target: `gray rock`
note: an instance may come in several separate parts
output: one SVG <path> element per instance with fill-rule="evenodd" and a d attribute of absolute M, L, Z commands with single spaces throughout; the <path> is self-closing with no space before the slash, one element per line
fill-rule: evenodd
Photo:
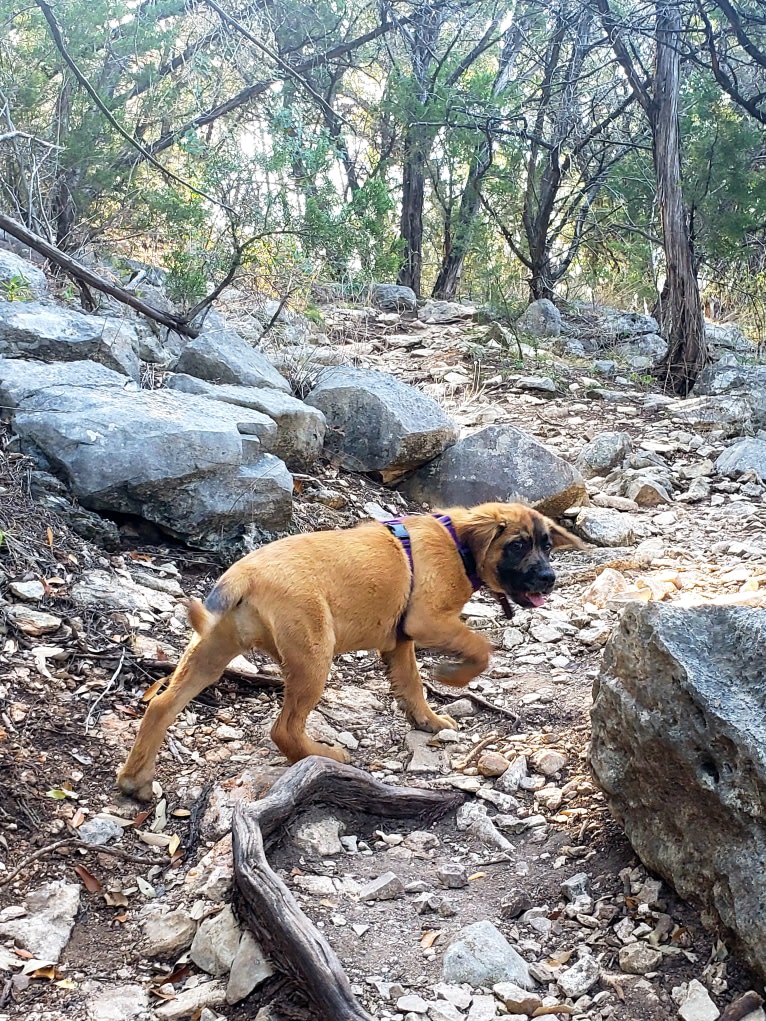
<path fill-rule="evenodd" d="M 746 438 L 738 441 L 724 450 L 717 459 L 715 463 L 716 470 L 721 474 L 734 479 L 748 471 L 754 471 L 762 480 L 766 480 L 766 440 L 759 438 Z"/>
<path fill-rule="evenodd" d="M 632 339 L 637 336 L 655 334 L 659 333 L 659 326 L 657 321 L 653 316 L 643 313 L 629 312 L 607 308 L 603 308 L 603 312 L 616 341 Z"/>
<path fill-rule="evenodd" d="M 561 332 L 561 314 L 554 304 L 548 298 L 543 298 L 531 302 L 516 322 L 516 328 L 520 331 L 535 337 L 558 337 Z"/>
<path fill-rule="evenodd" d="M 93 982 L 85 985 L 82 990 L 87 994 L 86 1009 L 87 1021 L 130 1021 L 146 1016 L 148 1005 L 148 991 L 139 984 L 106 985 Z"/>
<path fill-rule="evenodd" d="M 252 933 L 246 929 L 242 934 L 236 953 L 232 962 L 229 978 L 226 989 L 226 1003 L 234 1004 L 245 998 L 258 986 L 273 974 L 272 967 Z"/>
<path fill-rule="evenodd" d="M 525 500 L 545 514 L 556 517 L 570 506 L 588 501 L 585 483 L 579 472 L 564 460 L 529 435 L 510 425 L 491 426 L 461 440 L 437 458 L 414 473 L 400 487 L 408 498 L 434 506 L 473 505 L 488 501 Z"/>
<path fill-rule="evenodd" d="M 616 361 L 604 359 L 598 359 L 593 362 L 593 370 L 596 374 L 608 377 L 614 377 L 617 373 L 617 366 Z"/>
<path fill-rule="evenodd" d="M 653 603 L 627 606 L 605 652 L 601 673 L 595 682 L 592 715 L 591 768 L 641 861 L 653 872 L 670 882 L 681 896 L 702 907 L 761 975 L 766 975 L 766 919 L 762 910 L 766 894 L 766 828 L 760 808 L 766 801 L 766 695 L 762 680 L 766 673 L 766 621 L 762 610 L 707 606 L 690 610 Z"/>
<path fill-rule="evenodd" d="M 434 400 L 390 375 L 372 370 L 340 367 L 323 371 L 316 386 L 306 399 L 306 403 L 324 413 L 327 423 L 325 450 L 343 466 L 354 471 L 379 473 L 386 483 L 436 457 L 457 438 L 457 427 Z"/>
<path fill-rule="evenodd" d="M 642 975 L 655 970 L 660 964 L 662 960 L 662 952 L 644 942 L 635 942 L 620 948 L 618 955 L 618 963 L 621 970 L 627 974 Z"/>
<path fill-rule="evenodd" d="M 449 889 L 457 889 L 467 887 L 469 883 L 466 867 L 459 863 L 449 862 L 445 862 L 437 869 L 437 879 L 443 886 Z"/>
<path fill-rule="evenodd" d="M 258 412 L 171 391 L 132 391 L 120 376 L 90 362 L 45 365 L 19 360 L 0 359 L 0 401 L 14 410 L 13 425 L 23 451 L 56 468 L 80 502 L 92 509 L 134 514 L 149 520 L 188 542 L 209 548 L 219 548 L 243 534 L 251 522 L 265 530 L 285 528 L 292 511 L 292 478 L 283 463 L 272 455 L 261 452 L 257 433 L 276 429 L 272 421 Z"/>
<path fill-rule="evenodd" d="M 428 299 L 418 311 L 418 319 L 422 322 L 429 324 L 443 324 L 462 321 L 473 318 L 475 314 L 475 308 L 458 303 L 442 300 Z"/>
<path fill-rule="evenodd" d="M 500 932 L 489 920 L 482 920 L 461 929 L 456 940 L 449 945 L 443 956 L 443 976 L 446 982 L 455 983 L 465 982 L 473 986 L 492 986 L 497 983 L 510 982 L 523 988 L 529 988 L 532 984 L 527 964 Z"/>
<path fill-rule="evenodd" d="M 204 1009 L 220 1006 L 225 1002 L 226 994 L 226 987 L 223 982 L 216 980 L 183 989 L 177 993 L 174 999 L 162 1003 L 154 1009 L 156 1016 L 162 1021 L 186 1021 L 193 1017 L 200 1017 Z"/>
<path fill-rule="evenodd" d="M 555 395 L 559 392 L 555 382 L 551 377 L 543 376 L 526 376 L 515 379 L 515 387 L 521 390 L 546 394 Z"/>
<path fill-rule="evenodd" d="M 97 816 L 82 824 L 77 831 L 78 837 L 87 843 L 94 845 L 105 845 L 112 841 L 121 839 L 123 834 L 123 828 L 111 819 L 104 817 Z"/>
<path fill-rule="evenodd" d="M 116 318 L 85 315 L 76 311 L 37 302 L 0 302 L 0 355 L 12 358 L 30 358 L 47 361 L 70 362 L 90 359 L 137 381 L 140 375 L 140 363 L 136 353 L 137 339 L 134 328 L 128 323 Z"/>
<path fill-rule="evenodd" d="M 620 465 L 633 450 L 633 443 L 629 433 L 622 431 L 610 431 L 601 433 L 596 436 L 582 448 L 578 455 L 576 464 L 582 475 L 587 478 L 599 475 L 605 475 L 614 468 Z"/>
<path fill-rule="evenodd" d="M 614 547 L 627 546 L 634 542 L 636 536 L 634 519 L 629 515 L 613 509 L 607 508 L 592 507 L 581 510 L 575 521 L 575 530 L 587 541 L 602 547 Z"/>
<path fill-rule="evenodd" d="M 45 588 L 42 583 L 36 580 L 22 581 L 13 580 L 9 584 L 9 590 L 14 597 L 27 601 L 39 601 L 45 596 Z"/>
<path fill-rule="evenodd" d="M 397 1010 L 406 1012 L 411 1011 L 417 1014 L 425 1014 L 428 1009 L 428 1005 L 422 997 L 416 994 L 406 994 L 397 998 L 396 1005 Z"/>
<path fill-rule="evenodd" d="M 683 1021 L 716 1021 L 720 1017 L 720 1012 L 710 996 L 706 987 L 696 979 L 692 979 L 689 983 L 685 994 L 679 1006 L 679 1015 Z"/>
<path fill-rule="evenodd" d="M 378 308 L 384 311 L 414 311 L 417 307 L 417 298 L 414 291 L 410 287 L 394 284 L 374 284 L 370 290 L 370 301 Z"/>
<path fill-rule="evenodd" d="M 217 915 L 204 919 L 200 924 L 191 946 L 190 955 L 191 960 L 204 971 L 214 976 L 219 976 L 228 972 L 231 968 L 240 944 L 241 930 L 230 906 L 226 905 Z"/>
<path fill-rule="evenodd" d="M 191 918 L 187 908 L 181 907 L 163 912 L 162 905 L 156 902 L 150 902 L 142 912 L 143 917 L 141 922 L 144 938 L 143 952 L 150 957 L 175 958 L 188 949 L 193 942 L 198 924 Z"/>
<path fill-rule="evenodd" d="M 543 1005 L 542 998 L 536 993 L 509 982 L 504 982 L 493 985 L 493 992 L 509 1012 L 517 1014 L 523 1014 L 531 1016 Z"/>
<path fill-rule="evenodd" d="M 744 435 L 752 426 L 752 408 L 745 398 L 732 395 L 725 395 L 718 397 L 705 397 L 691 398 L 677 402 L 670 406 L 669 413 L 672 420 L 696 431 L 704 433 L 716 429 L 728 436 Z"/>
<path fill-rule="evenodd" d="M 412 730 L 405 735 L 405 744 L 411 755 L 406 768 L 408 773 L 441 772 L 447 767 L 447 760 L 444 748 L 431 746 L 431 734 L 418 730 Z"/>
<path fill-rule="evenodd" d="M 29 951 L 38 959 L 54 964 L 58 962 L 61 954 L 69 940 L 79 908 L 81 889 L 80 885 L 68 883 L 63 880 L 56 880 L 44 884 L 28 894 L 24 903 L 26 915 L 0 922 L 0 936 L 12 937 L 20 947 Z"/>
<path fill-rule="evenodd" d="M 629 481 L 625 491 L 625 496 L 634 502 L 640 507 L 654 507 L 671 503 L 672 499 L 666 489 L 660 482 L 647 478 L 636 477 Z"/>
<path fill-rule="evenodd" d="M 174 367 L 176 371 L 213 382 L 249 387 L 262 387 L 278 389 L 286 393 L 290 392 L 289 384 L 264 355 L 254 349 L 229 326 L 218 313 L 210 312 L 198 337 L 186 345 Z"/>
<path fill-rule="evenodd" d="M 650 364 L 655 364 L 664 358 L 668 350 L 668 342 L 657 333 L 647 333 L 633 336 L 618 342 L 615 349 L 620 355 L 630 358 L 636 357 L 649 359 Z"/>
<path fill-rule="evenodd" d="M 574 965 L 558 975 L 557 980 L 559 987 L 564 995 L 575 999 L 585 994 L 598 982 L 600 975 L 600 968 L 595 959 L 589 954 L 584 954 Z"/>
<path fill-rule="evenodd" d="M 706 323 L 704 327 L 705 340 L 709 348 L 713 351 L 734 351 L 749 354 L 753 353 L 753 344 L 745 337 L 737 323 Z"/>
<path fill-rule="evenodd" d="M 515 919 L 532 907 L 532 902 L 529 893 L 519 888 L 511 888 L 502 899 L 501 904 L 501 917 Z"/>
<path fill-rule="evenodd" d="M 745 366 L 722 360 L 703 368 L 694 386 L 694 395 L 716 396 L 733 391 L 737 392 L 766 387 L 766 365 Z"/>
<path fill-rule="evenodd" d="M 560 888 L 562 893 L 568 901 L 572 901 L 577 897 L 590 894 L 590 878 L 587 873 L 581 872 L 562 882 Z"/>
<path fill-rule="evenodd" d="M 282 459 L 291 468 L 307 467 L 321 454 L 325 437 L 326 423 L 324 413 L 279 390 L 263 387 L 242 387 L 230 385 L 216 385 L 185 374 L 175 374 L 168 379 L 169 388 L 187 393 L 196 394 L 263 413 L 276 423 L 276 435 L 263 444 L 265 449 Z"/>
<path fill-rule="evenodd" d="M 309 853 L 323 857 L 329 857 L 333 855 L 342 853 L 343 849 L 340 840 L 341 822 L 336 817 L 322 813 L 313 813 L 308 817 L 303 817 L 296 828 L 293 839 L 298 846 Z"/>
<path fill-rule="evenodd" d="M 394 873 L 389 871 L 366 884 L 359 892 L 359 901 L 367 901 L 388 900 L 399 899 L 404 893 L 404 886 L 400 878 Z"/>
<path fill-rule="evenodd" d="M 38 299 L 43 299 L 49 296 L 49 288 L 47 279 L 42 270 L 13 252 L 0 248 L 0 300 L 7 301 L 28 301 Z"/>

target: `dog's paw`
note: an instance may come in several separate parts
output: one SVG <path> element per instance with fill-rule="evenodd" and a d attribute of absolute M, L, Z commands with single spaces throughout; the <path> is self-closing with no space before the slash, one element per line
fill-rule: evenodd
<path fill-rule="evenodd" d="M 317 747 L 322 749 L 318 754 L 344 764 L 350 763 L 351 759 L 350 754 L 339 745 L 322 744 Z"/>
<path fill-rule="evenodd" d="M 455 730 L 459 729 L 456 721 L 451 717 L 447 715 L 440 715 L 429 711 L 428 715 L 418 715 L 408 714 L 408 717 L 416 728 L 431 733 L 437 733 L 442 730 L 448 729 Z"/>
<path fill-rule="evenodd" d="M 141 782 L 132 777 L 121 774 L 117 775 L 117 784 L 121 792 L 125 795 L 139 801 L 148 802 L 152 800 L 153 796 L 153 784 L 152 780 Z"/>
<path fill-rule="evenodd" d="M 439 726 L 438 729 L 443 730 L 443 729 L 458 730 L 459 726 L 456 720 L 450 716 L 445 714 L 441 715 L 439 714 L 435 714 L 436 718 L 439 722 Z"/>

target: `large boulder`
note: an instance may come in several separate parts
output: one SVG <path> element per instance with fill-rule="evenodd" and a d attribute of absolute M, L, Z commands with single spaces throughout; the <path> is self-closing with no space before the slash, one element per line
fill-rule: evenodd
<path fill-rule="evenodd" d="M 428 324 L 445 324 L 455 322 L 463 322 L 474 318 L 477 310 L 472 306 L 467 306 L 456 302 L 434 299 L 428 299 L 418 311 L 418 319 L 422 322 Z"/>
<path fill-rule="evenodd" d="M 344 467 L 355 471 L 376 473 L 386 482 L 393 482 L 404 474 L 434 458 L 457 439 L 457 428 L 443 409 L 431 398 L 387 373 L 348 367 L 339 367 L 322 372 L 317 384 L 306 399 L 307 404 L 322 411 L 328 421 L 324 449 Z"/>
<path fill-rule="evenodd" d="M 727 448 L 720 454 L 715 463 L 716 470 L 721 474 L 735 479 L 745 472 L 754 471 L 761 479 L 766 481 L 766 440 L 759 438 L 745 438 L 736 442 Z"/>
<path fill-rule="evenodd" d="M 644 864 L 674 885 L 680 895 L 703 909 L 712 923 L 719 925 L 762 977 L 766 976 L 766 693 L 766 616 L 761 609 L 710 607 L 690 609 L 652 603 L 628 606 L 606 648 L 601 673 L 595 683 L 592 712 L 591 766 L 612 810 Z"/>
<path fill-rule="evenodd" d="M 199 336 L 184 347 L 174 367 L 176 371 L 213 382 L 240 386 L 273 388 L 289 393 L 290 385 L 265 356 L 252 347 L 227 325 L 219 314 L 212 311 L 208 314 Z"/>
<path fill-rule="evenodd" d="M 672 420 L 696 431 L 704 433 L 716 430 L 727 436 L 741 435 L 749 431 L 752 425 L 752 409 L 748 401 L 742 397 L 727 394 L 720 396 L 707 396 L 695 397 L 675 402 L 668 407 L 668 413 Z"/>
<path fill-rule="evenodd" d="M 292 480 L 283 462 L 262 450 L 276 436 L 276 425 L 269 417 L 257 411 L 167 390 L 141 391 L 118 374 L 92 362 L 42 364 L 0 358 L 0 403 L 13 410 L 12 427 L 23 450 L 36 458 L 41 467 L 55 471 L 85 508 L 138 515 L 197 545 L 212 549 L 245 533 L 252 524 L 265 531 L 285 528 L 291 513 Z"/>
<path fill-rule="evenodd" d="M 373 305 L 380 310 L 389 312 L 404 311 L 414 311 L 417 307 L 417 298 L 412 288 L 406 286 L 394 284 L 374 284 L 370 290 L 370 299 Z"/>
<path fill-rule="evenodd" d="M 42 270 L 13 252 L 0 248 L 0 298 L 7 300 L 26 301 L 34 299 L 43 299 L 49 296 L 49 289 L 47 279 Z"/>
<path fill-rule="evenodd" d="M 751 417 L 754 428 L 766 428 L 766 365 L 744 366 L 737 364 L 735 357 L 729 354 L 718 362 L 705 368 L 695 383 L 694 394 L 716 396 L 725 394 L 745 400 L 750 408 Z"/>
<path fill-rule="evenodd" d="M 291 395 L 276 389 L 213 384 L 184 374 L 175 374 L 168 379 L 168 388 L 188 393 L 202 395 L 211 399 L 261 412 L 273 420 L 276 425 L 276 435 L 266 449 L 283 459 L 290 468 L 308 467 L 321 453 L 325 437 L 326 423 L 324 414 L 316 408 L 309 406 Z"/>
<path fill-rule="evenodd" d="M 531 302 L 516 322 L 517 329 L 522 332 L 535 337 L 558 337 L 561 332 L 561 315 L 559 311 L 550 299 L 542 298 Z"/>
<path fill-rule="evenodd" d="M 92 360 L 138 381 L 140 374 L 140 362 L 137 354 L 138 340 L 133 325 L 116 318 L 85 315 L 76 311 L 34 301 L 0 301 L 0 356 L 64 362 Z"/>
<path fill-rule="evenodd" d="M 588 502 L 585 482 L 577 470 L 534 438 L 513 426 L 499 425 L 489 427 L 465 438 L 410 476 L 400 488 L 409 498 L 436 506 L 473 505 L 487 501 L 525 500 L 546 514 L 556 517 L 571 506 Z"/>
<path fill-rule="evenodd" d="M 713 352 L 728 351 L 734 351 L 749 354 L 754 354 L 754 346 L 743 333 L 737 323 L 706 323 L 704 327 L 705 340 L 708 346 Z"/>

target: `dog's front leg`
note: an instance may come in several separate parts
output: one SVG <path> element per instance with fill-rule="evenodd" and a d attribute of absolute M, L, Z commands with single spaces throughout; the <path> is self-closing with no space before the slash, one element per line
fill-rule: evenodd
<path fill-rule="evenodd" d="M 415 654 L 415 645 L 413 641 L 398 641 L 394 649 L 382 652 L 381 654 L 391 686 L 394 695 L 412 723 L 419 729 L 434 732 L 444 729 L 457 729 L 457 723 L 449 716 L 436 714 L 428 705 L 425 699 L 423 686 L 417 665 Z"/>
<path fill-rule="evenodd" d="M 451 686 L 464 687 L 472 680 L 487 669 L 491 652 L 493 648 L 485 639 L 468 628 L 458 617 L 443 619 L 426 618 L 421 621 L 413 620 L 410 614 L 406 623 L 408 633 L 421 646 L 438 649 L 457 657 L 457 661 L 441 663 L 436 667 L 436 680 Z"/>

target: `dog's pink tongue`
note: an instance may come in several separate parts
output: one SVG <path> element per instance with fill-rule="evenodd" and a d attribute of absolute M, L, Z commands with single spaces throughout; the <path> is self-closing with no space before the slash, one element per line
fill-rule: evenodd
<path fill-rule="evenodd" d="M 535 593 L 528 593 L 527 596 L 530 602 L 534 607 L 538 607 L 542 606 L 545 602 L 546 598 L 543 594 Z"/>

